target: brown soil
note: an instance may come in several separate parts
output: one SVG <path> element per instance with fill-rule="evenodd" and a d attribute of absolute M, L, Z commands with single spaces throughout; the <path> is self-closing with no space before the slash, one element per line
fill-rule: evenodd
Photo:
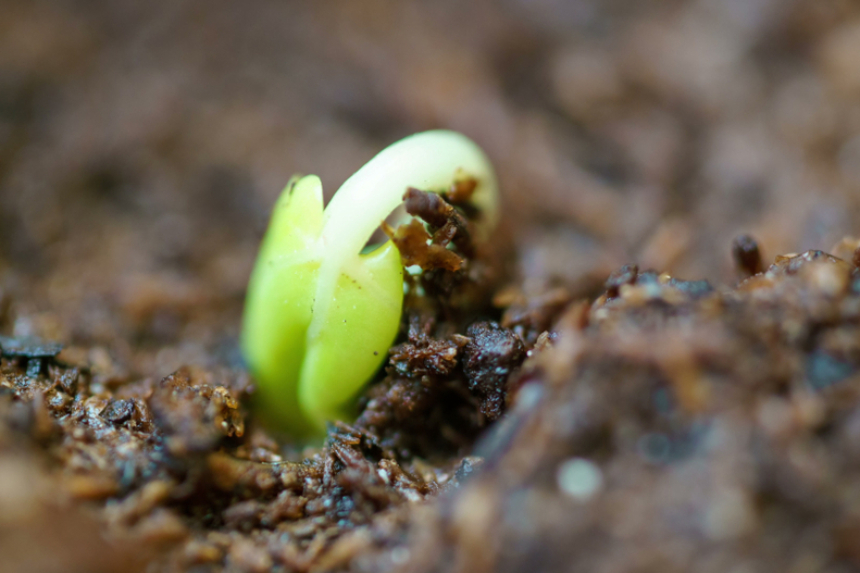
<path fill-rule="evenodd" d="M 248 8 L 225 0 L 143 3 L 128 1 L 11 0 L 0 7 L 0 572 L 258 571 L 853 571 L 859 569 L 860 291 L 858 241 L 859 199 L 860 6 L 835 0 L 502 2 L 259 2 Z M 384 145 L 408 133 L 438 126 L 461 130 L 479 142 L 497 165 L 504 192 L 503 220 L 490 252 L 472 252 L 468 180 L 436 200 L 411 191 L 411 209 L 431 222 L 430 234 L 413 241 L 415 262 L 438 267 L 416 283 L 400 337 L 377 381 L 366 389 L 354 424 L 332 424 L 325 445 L 303 445 L 266 433 L 247 408 L 255 388 L 243 368 L 236 340 L 245 286 L 270 206 L 293 172 L 320 173 L 328 193 Z"/>

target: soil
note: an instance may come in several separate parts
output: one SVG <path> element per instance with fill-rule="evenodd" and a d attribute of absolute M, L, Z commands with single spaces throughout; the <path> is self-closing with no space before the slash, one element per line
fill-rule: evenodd
<path fill-rule="evenodd" d="M 486 3 L 431 2 L 257 3 L 249 9 L 224 0 L 142 4 L 129 1 L 9 0 L 0 11 L 0 572 L 269 571 L 852 571 L 860 569 L 860 239 L 860 145 L 858 136 L 860 9 L 854 2 L 805 0 Z M 332 424 L 323 444 L 301 444 L 265 431 L 249 409 L 255 386 L 242 365 L 237 343 L 244 289 L 273 200 L 294 172 L 321 174 L 327 194 L 388 142 L 434 126 L 461 130 L 487 149 L 503 187 L 502 223 L 491 241 L 479 244 L 470 230 L 472 182 L 465 178 L 439 197 L 408 189 L 407 207 L 431 226 L 392 230 L 411 260 L 429 269 L 411 284 L 401 334 L 380 374 L 362 396 L 356 421 Z"/>

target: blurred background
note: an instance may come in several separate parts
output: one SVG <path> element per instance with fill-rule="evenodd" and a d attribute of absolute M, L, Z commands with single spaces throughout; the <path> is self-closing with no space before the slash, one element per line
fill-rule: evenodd
<path fill-rule="evenodd" d="M 182 364 L 235 360 L 235 341 L 245 285 L 274 200 L 293 173 L 318 173 L 328 193 L 383 147 L 412 132 L 441 127 L 462 131 L 484 146 L 498 168 L 506 204 L 505 236 L 521 280 L 533 290 L 561 283 L 576 293 L 628 261 L 690 279 L 735 280 L 729 255 L 731 239 L 748 231 L 760 241 L 769 262 L 777 253 L 829 247 L 844 235 L 855 233 L 860 201 L 860 4 L 852 0 L 512 0 L 462 2 L 447 0 L 254 1 L 3 0 L 0 7 L 0 325 L 6 334 L 35 334 L 78 344 L 108 368 L 165 374 Z"/>

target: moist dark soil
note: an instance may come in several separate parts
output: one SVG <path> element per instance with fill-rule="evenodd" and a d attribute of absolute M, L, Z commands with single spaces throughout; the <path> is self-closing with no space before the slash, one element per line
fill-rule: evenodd
<path fill-rule="evenodd" d="M 182 369 L 161 380 L 111 380 L 62 353 L 57 346 L 4 337 L 0 399 L 5 511 L 1 524 L 6 561 L 21 570 L 64 562 L 73 570 L 133 568 L 170 571 L 378 570 L 530 570 L 565 570 L 571 562 L 615 570 L 700 570 L 704 565 L 727 571 L 751 562 L 760 570 L 784 571 L 811 558 L 834 571 L 856 567 L 860 511 L 852 489 L 860 474 L 860 271 L 852 261 L 860 241 L 845 241 L 842 258 L 819 251 L 787 256 L 729 289 L 627 266 L 607 279 L 607 290 L 597 299 L 570 302 L 555 315 L 552 328 L 528 346 L 513 330 L 485 320 L 470 324 L 465 333 L 435 338 L 433 322 L 411 317 L 406 341 L 392 349 L 385 379 L 371 386 L 356 424 L 332 423 L 323 446 L 289 454 L 254 422 L 242 406 L 254 389 L 241 373 Z M 746 254 L 738 257 L 739 269 L 749 268 Z"/>

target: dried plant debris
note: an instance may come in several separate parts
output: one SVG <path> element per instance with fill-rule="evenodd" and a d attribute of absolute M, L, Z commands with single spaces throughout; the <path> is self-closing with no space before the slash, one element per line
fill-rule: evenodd
<path fill-rule="evenodd" d="M 383 230 L 397 246 L 405 266 L 420 269 L 418 273 L 407 277 L 411 287 L 406 303 L 407 307 L 430 306 L 444 313 L 449 320 L 453 315 L 474 309 L 483 305 L 498 278 L 499 265 L 495 258 L 495 246 L 492 241 L 474 241 L 477 226 L 483 214 L 469 202 L 477 182 L 470 178 L 455 183 L 449 191 L 441 194 L 409 188 L 404 195 L 405 210 L 415 218 L 395 229 L 384 223 Z"/>
<path fill-rule="evenodd" d="M 453 242 L 457 249 L 466 257 L 475 257 L 475 246 L 472 241 L 469 224 L 465 216 L 438 194 L 426 192 L 410 187 L 404 195 L 405 210 L 411 215 L 419 217 L 430 225 L 433 230 L 433 243 L 443 247 Z M 460 204 L 466 204 L 467 196 L 463 194 L 456 194 Z M 473 190 L 476 183 L 472 183 Z"/>
<path fill-rule="evenodd" d="M 427 271 L 442 270 L 452 273 L 461 270 L 464 264 L 464 259 L 452 251 L 446 248 L 447 243 L 441 244 L 433 241 L 433 237 L 425 230 L 424 226 L 420 221 L 413 219 L 407 224 L 402 225 L 395 231 L 386 225 L 386 231 L 401 253 L 401 258 L 405 266 L 418 266 Z"/>

